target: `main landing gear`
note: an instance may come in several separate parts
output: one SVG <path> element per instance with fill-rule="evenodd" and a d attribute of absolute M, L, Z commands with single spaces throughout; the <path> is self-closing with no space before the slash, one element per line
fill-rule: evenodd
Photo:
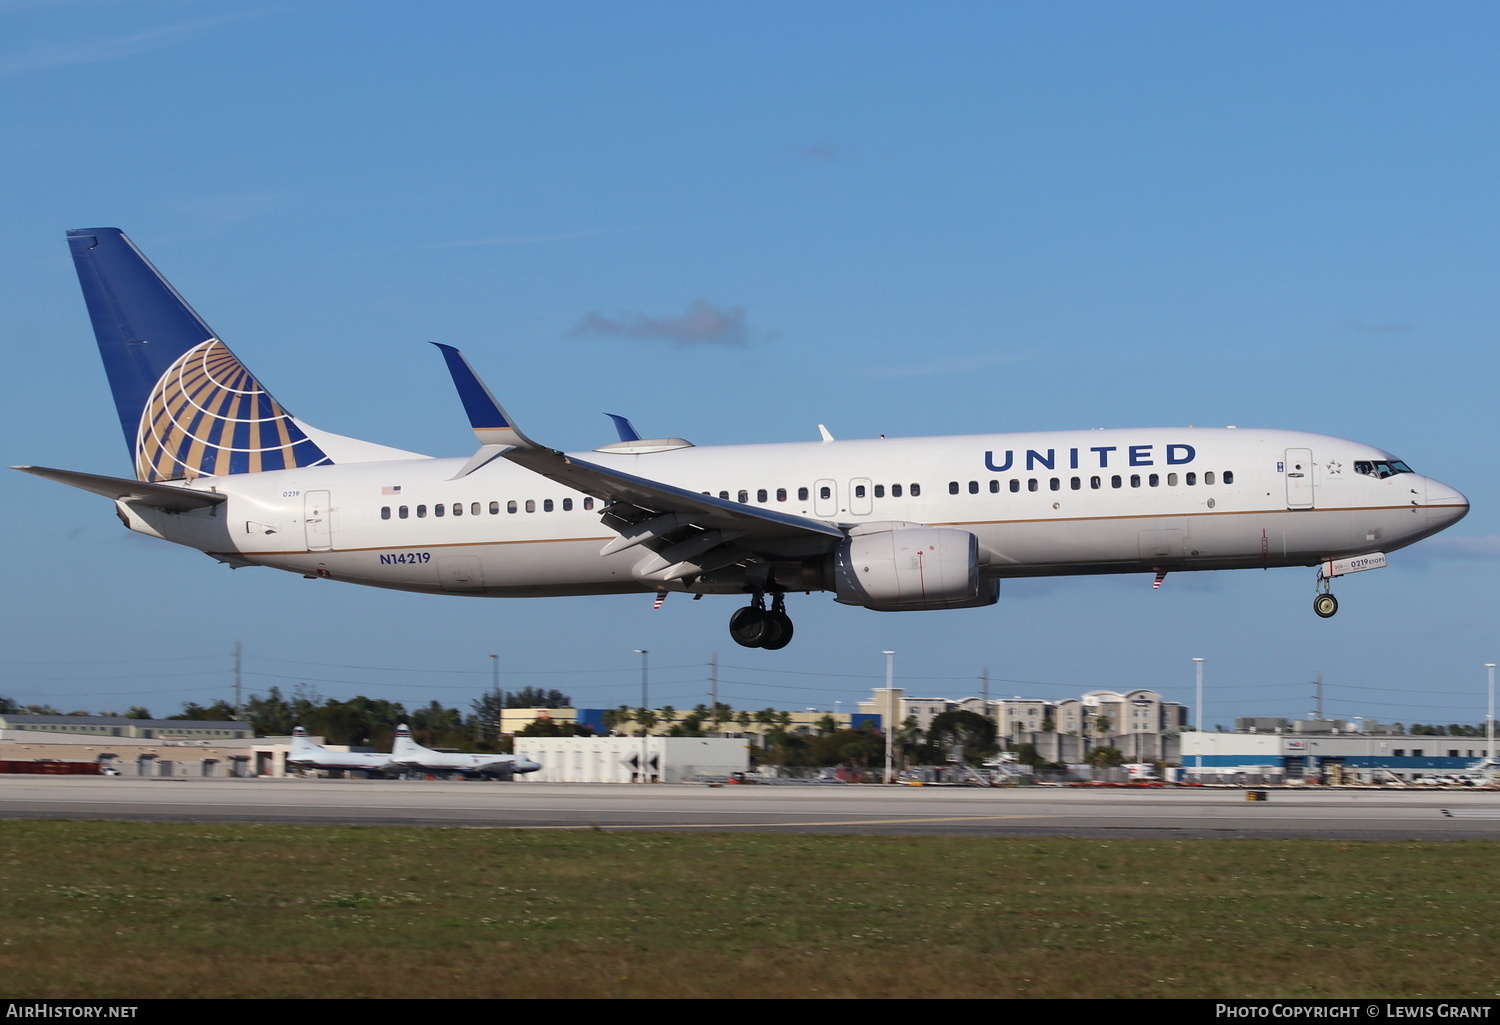
<path fill-rule="evenodd" d="M 1319 592 L 1315 597 L 1313 604 L 1313 609 L 1316 615 L 1325 619 L 1330 618 L 1336 614 L 1339 604 L 1335 596 L 1330 593 L 1331 581 L 1320 573 L 1318 579 Z"/>
<path fill-rule="evenodd" d="M 793 624 L 785 609 L 784 594 L 775 592 L 771 609 L 767 610 L 764 593 L 756 593 L 750 605 L 736 611 L 731 617 L 729 627 L 732 638 L 741 646 L 777 650 L 785 647 L 793 637 Z"/>

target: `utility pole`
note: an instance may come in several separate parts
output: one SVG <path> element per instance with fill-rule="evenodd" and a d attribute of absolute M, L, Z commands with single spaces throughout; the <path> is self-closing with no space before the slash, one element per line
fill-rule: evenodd
<path fill-rule="evenodd" d="M 717 694 L 717 652 L 712 652 L 710 663 L 711 705 L 714 721 L 714 731 L 717 733 L 721 732 L 719 716 L 719 704 Z"/>
<path fill-rule="evenodd" d="M 1323 684 L 1321 670 L 1315 675 L 1315 718 L 1321 721 L 1324 717 L 1323 704 Z"/>
<path fill-rule="evenodd" d="M 243 721 L 242 700 L 242 644 L 237 641 L 235 645 L 234 666 L 235 714 L 237 721 Z"/>

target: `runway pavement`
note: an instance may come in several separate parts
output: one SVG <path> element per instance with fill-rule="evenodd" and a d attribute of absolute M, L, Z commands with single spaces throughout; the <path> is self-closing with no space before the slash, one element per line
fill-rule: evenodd
<path fill-rule="evenodd" d="M 630 785 L 291 779 L 136 779 L 124 777 L 0 776 L 0 818 L 108 819 L 164 822 L 279 823 L 687 831 L 726 831 L 997 836 L 1276 837 L 1373 840 L 1500 839 L 1500 791 L 1420 791 L 1271 790 L 1267 802 L 1249 802 L 1244 791 L 1204 789 L 1127 790 L 1009 789 L 854 786 L 770 786 Z"/>

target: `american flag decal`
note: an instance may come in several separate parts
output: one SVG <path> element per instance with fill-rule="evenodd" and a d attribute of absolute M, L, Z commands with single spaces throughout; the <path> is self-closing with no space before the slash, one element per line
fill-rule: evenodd
<path fill-rule="evenodd" d="M 381 492 L 382 495 L 397 495 L 401 493 L 401 486 L 383 486 Z"/>

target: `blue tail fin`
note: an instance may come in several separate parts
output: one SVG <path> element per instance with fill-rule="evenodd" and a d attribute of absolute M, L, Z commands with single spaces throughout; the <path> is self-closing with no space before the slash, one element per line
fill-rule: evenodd
<path fill-rule="evenodd" d="M 138 480 L 151 482 L 324 464 L 332 461 L 263 387 L 121 231 L 115 227 L 68 230 L 68 240 Z"/>

